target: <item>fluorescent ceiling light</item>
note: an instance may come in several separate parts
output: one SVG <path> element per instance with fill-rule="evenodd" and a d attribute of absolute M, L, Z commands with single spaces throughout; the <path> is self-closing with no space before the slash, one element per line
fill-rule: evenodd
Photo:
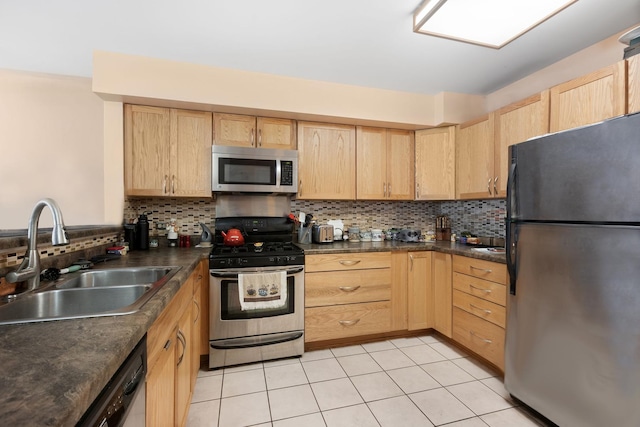
<path fill-rule="evenodd" d="M 425 0 L 414 13 L 414 32 L 426 34 L 499 49 L 577 1 L 557 0 Z"/>

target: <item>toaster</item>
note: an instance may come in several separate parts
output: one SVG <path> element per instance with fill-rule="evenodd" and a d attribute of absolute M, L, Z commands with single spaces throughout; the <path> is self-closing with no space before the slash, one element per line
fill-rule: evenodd
<path fill-rule="evenodd" d="M 421 236 L 421 232 L 420 230 L 410 229 L 403 229 L 398 232 L 398 240 L 402 241 L 403 242 L 419 242 L 420 236 Z"/>
<path fill-rule="evenodd" d="M 334 238 L 334 227 L 331 225 L 312 225 L 312 239 L 314 243 L 329 243 L 333 242 Z"/>

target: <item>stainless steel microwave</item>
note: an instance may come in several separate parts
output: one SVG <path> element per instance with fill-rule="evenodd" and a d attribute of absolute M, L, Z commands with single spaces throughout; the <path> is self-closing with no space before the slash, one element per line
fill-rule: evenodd
<path fill-rule="evenodd" d="M 298 152 L 293 150 L 263 149 L 259 148 L 212 145 L 212 192 L 219 192 L 282 193 L 292 194 L 298 192 Z"/>

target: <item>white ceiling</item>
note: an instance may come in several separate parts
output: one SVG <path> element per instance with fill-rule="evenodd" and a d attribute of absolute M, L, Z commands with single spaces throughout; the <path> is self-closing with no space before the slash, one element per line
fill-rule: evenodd
<path fill-rule="evenodd" d="M 0 0 L 0 68 L 90 77 L 92 73 L 92 53 L 95 49 L 355 85 L 429 94 L 445 91 L 472 94 L 488 94 L 586 47 L 640 23 L 640 0 L 579 0 L 562 12 L 500 50 L 493 49 L 412 33 L 412 14 L 421 0 L 105 0 Z M 624 47 L 620 44 L 620 59 Z"/>

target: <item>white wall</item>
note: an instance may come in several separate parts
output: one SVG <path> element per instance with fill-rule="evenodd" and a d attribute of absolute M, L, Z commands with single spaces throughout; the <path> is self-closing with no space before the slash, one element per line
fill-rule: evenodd
<path fill-rule="evenodd" d="M 91 91 L 91 79 L 0 70 L 0 229 L 26 229 L 33 206 L 40 198 L 49 197 L 57 201 L 61 208 L 66 226 L 100 224 L 105 224 L 103 129 L 103 101 Z M 40 227 L 51 227 L 51 214 L 46 208 L 40 222 Z"/>

